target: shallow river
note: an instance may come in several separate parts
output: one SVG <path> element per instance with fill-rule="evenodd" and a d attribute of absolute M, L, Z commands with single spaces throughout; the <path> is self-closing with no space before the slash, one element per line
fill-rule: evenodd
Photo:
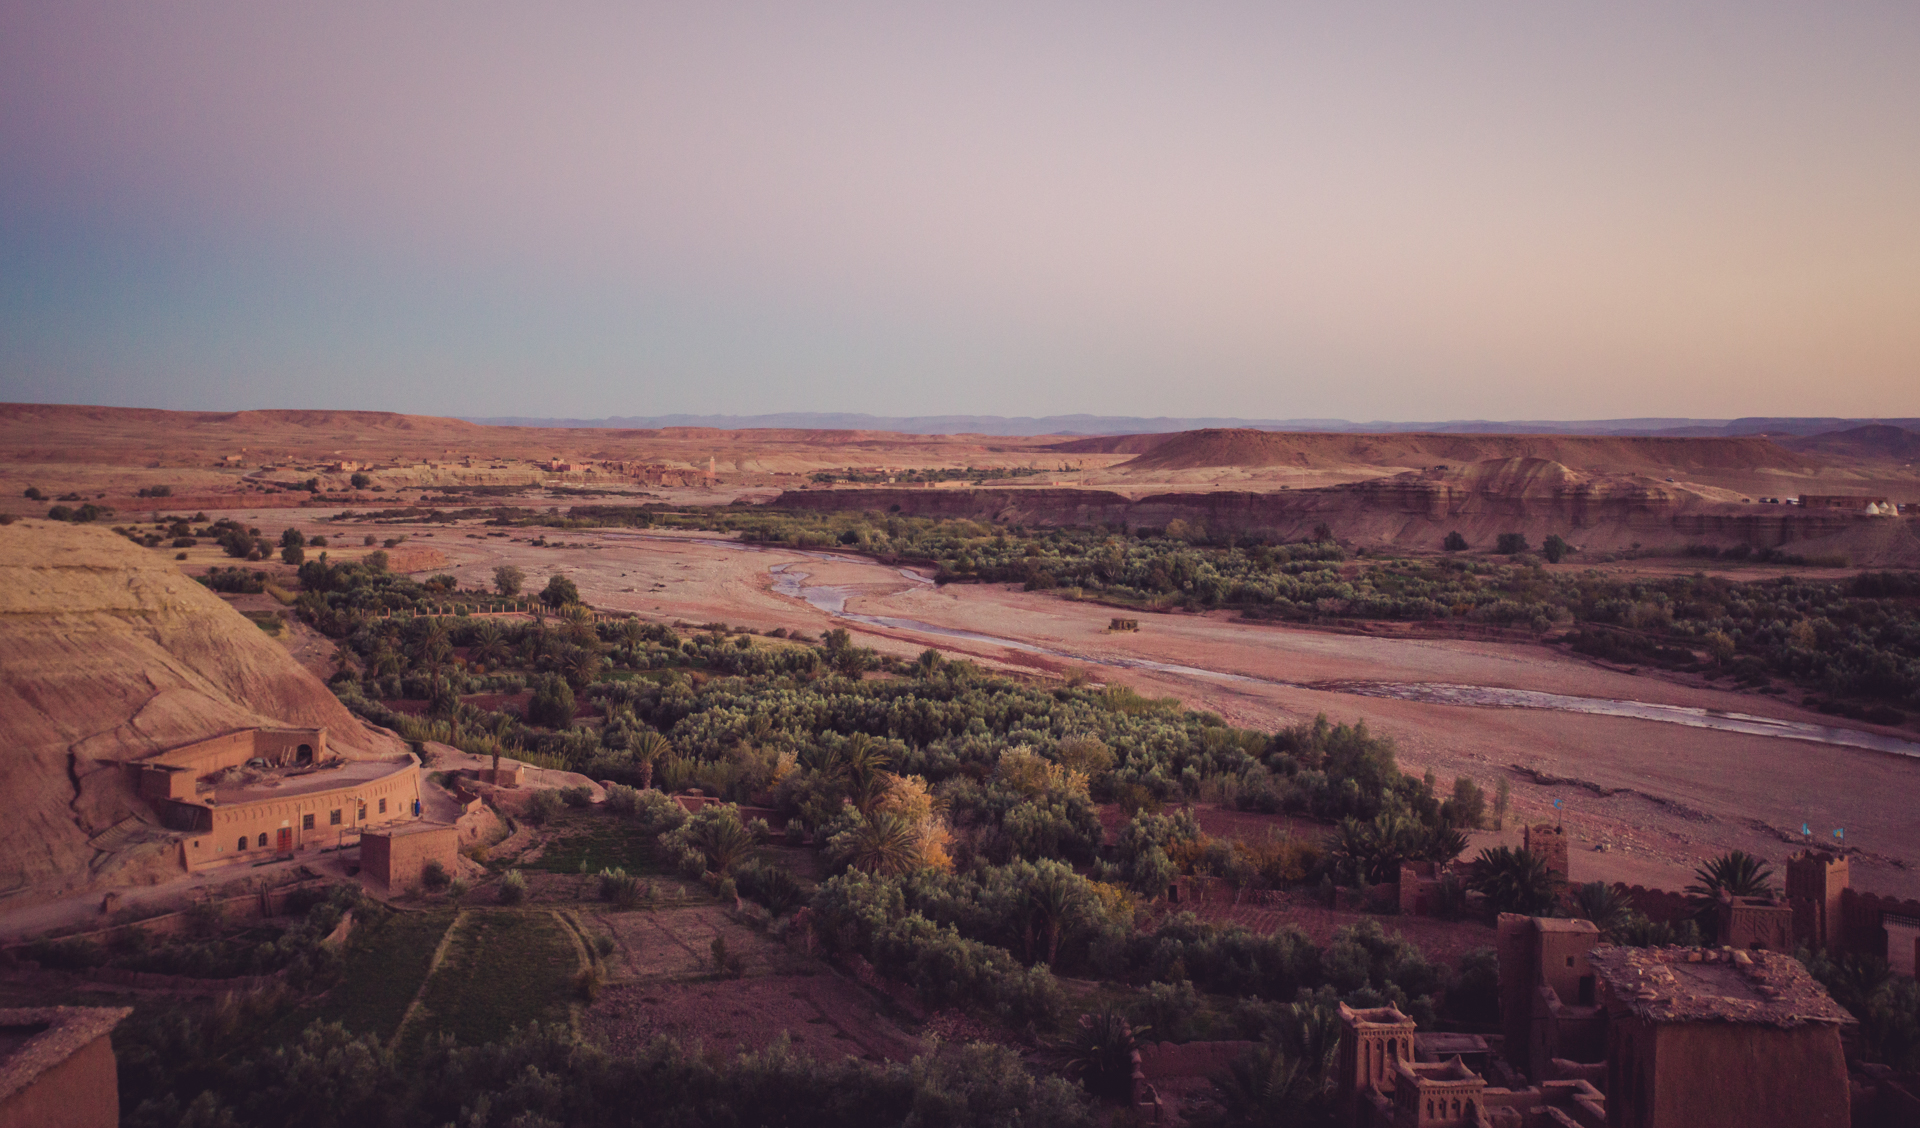
<path fill-rule="evenodd" d="M 855 623 L 981 643 L 1098 666 L 1147 670 L 1204 679 L 1472 707 L 1521 708 L 1630 718 L 1707 729 L 1849 747 L 1920 758 L 1920 743 L 1856 730 L 1711 709 L 1495 687 L 1432 682 L 1390 682 L 1351 680 L 1301 682 L 1273 679 L 1146 659 L 1093 655 L 901 617 L 867 615 L 848 611 L 845 604 L 859 589 L 825 584 L 808 584 L 809 574 L 791 563 L 771 566 L 776 593 L 801 600 L 831 615 Z M 870 559 L 832 553 L 784 549 L 814 559 L 874 566 Z M 712 539 L 700 543 L 746 551 L 772 551 L 736 541 Z M 913 583 L 931 584 L 931 580 L 906 568 L 897 573 Z"/>

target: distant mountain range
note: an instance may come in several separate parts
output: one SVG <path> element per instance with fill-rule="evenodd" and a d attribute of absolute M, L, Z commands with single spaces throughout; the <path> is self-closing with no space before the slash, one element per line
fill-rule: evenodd
<path fill-rule="evenodd" d="M 1852 419 L 1832 417 L 1751 417 L 1727 420 L 1676 418 L 1639 418 L 1575 421 L 1538 420 L 1516 421 L 1454 420 L 1439 422 L 1357 422 L 1333 419 L 1271 419 L 1096 416 L 1086 414 L 1031 417 L 968 415 L 890 417 L 864 414 L 798 412 L 757 415 L 674 415 L 588 419 L 513 417 L 467 418 L 474 423 L 505 426 L 623 429 L 690 427 L 734 430 L 756 428 L 887 431 L 914 434 L 980 434 L 1002 436 L 1058 435 L 1085 436 L 1163 433 L 1212 428 L 1249 428 L 1272 431 L 1362 433 L 1549 434 L 1690 437 L 1743 436 L 1765 434 L 1807 436 L 1875 423 L 1920 430 L 1920 419 Z"/>

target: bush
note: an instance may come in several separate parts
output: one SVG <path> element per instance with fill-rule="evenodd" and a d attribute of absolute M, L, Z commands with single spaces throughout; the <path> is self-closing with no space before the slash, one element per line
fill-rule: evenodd
<path fill-rule="evenodd" d="M 1443 543 L 1443 548 L 1449 552 L 1463 551 L 1469 548 L 1469 544 L 1462 534 L 1456 530 L 1449 533 Z"/>
<path fill-rule="evenodd" d="M 1497 538 L 1495 552 L 1502 555 L 1517 555 L 1528 551 L 1530 546 L 1525 535 L 1521 533 L 1500 533 Z"/>
<path fill-rule="evenodd" d="M 1194 1037 L 1193 1021 L 1200 1008 L 1200 1001 L 1190 981 L 1184 980 L 1177 983 L 1154 982 L 1141 989 L 1128 1013 L 1135 1033 L 1150 1033 L 1154 1041 L 1182 1042 Z"/>
<path fill-rule="evenodd" d="M 599 894 L 601 899 L 608 902 L 618 911 L 629 911 L 638 907 L 641 900 L 640 882 L 636 876 L 627 873 L 623 868 L 603 869 L 599 876 Z"/>
<path fill-rule="evenodd" d="M 551 822 L 561 814 L 565 804 L 560 792 L 552 789 L 544 789 L 535 792 L 528 800 L 523 816 L 528 822 L 536 826 L 543 826 Z"/>
<path fill-rule="evenodd" d="M 591 805 L 593 800 L 592 788 L 586 785 L 578 785 L 560 790 L 560 796 L 567 806 L 576 809 L 585 809 Z"/>
<path fill-rule="evenodd" d="M 571 725 L 577 706 L 573 689 L 565 679 L 551 675 L 544 675 L 539 681 L 527 711 L 527 718 L 530 723 L 556 729 L 566 728 Z"/>
<path fill-rule="evenodd" d="M 566 605 L 580 602 L 578 590 L 574 582 L 564 576 L 554 575 L 538 597 L 549 608 L 557 609 Z"/>
<path fill-rule="evenodd" d="M 527 881 L 518 869 L 507 872 L 501 882 L 499 890 L 499 902 L 505 905 L 517 905 L 524 901 L 527 893 Z"/>
<path fill-rule="evenodd" d="M 437 860 L 430 860 L 422 868 L 422 880 L 425 887 L 431 890 L 438 890 L 446 888 L 451 882 L 451 878 L 444 865 Z"/>

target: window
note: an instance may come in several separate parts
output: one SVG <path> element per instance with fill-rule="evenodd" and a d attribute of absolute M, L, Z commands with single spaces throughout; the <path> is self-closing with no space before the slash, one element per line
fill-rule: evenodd
<path fill-rule="evenodd" d="M 310 831 L 315 829 L 315 815 L 311 813 L 303 815 L 302 822 L 302 829 L 306 831 Z"/>
<path fill-rule="evenodd" d="M 258 839 L 257 843 L 258 847 L 263 849 L 267 847 L 268 843 L 268 837 L 267 833 L 263 832 L 258 835 Z"/>
<path fill-rule="evenodd" d="M 363 805 L 358 808 L 357 817 L 357 821 L 365 821 L 367 818 L 367 808 Z"/>
<path fill-rule="evenodd" d="M 330 813 L 329 825 L 340 825 L 342 822 L 342 809 L 333 809 Z"/>
<path fill-rule="evenodd" d="M 238 838 L 237 850 L 244 851 L 248 848 L 248 839 L 244 834 Z"/>
<path fill-rule="evenodd" d="M 382 814 L 387 813 L 388 807 L 388 800 L 385 798 L 381 798 L 378 802 L 378 812 Z"/>

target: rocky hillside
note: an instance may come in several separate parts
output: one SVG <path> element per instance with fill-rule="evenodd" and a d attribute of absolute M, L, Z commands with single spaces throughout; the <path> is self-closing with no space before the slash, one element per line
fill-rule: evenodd
<path fill-rule="evenodd" d="M 283 648 L 205 588 L 184 576 L 163 555 L 134 545 L 106 529 L 24 520 L 0 529 L 0 793 L 9 797 L 9 817 L 0 821 L 0 894 L 159 879 L 173 863 L 170 852 L 153 840 L 145 847 L 100 850 L 88 842 L 142 812 L 119 762 L 215 733 L 252 725 L 326 726 L 332 747 L 348 757 L 402 751 L 396 737 L 369 729 L 344 709 L 324 684 L 295 662 Z M 99 841 L 111 847 L 155 837 L 130 824 Z"/>
<path fill-rule="evenodd" d="M 1514 458 L 1552 461 L 1583 471 L 1658 476 L 1684 471 L 1724 469 L 1805 471 L 1817 465 L 1816 459 L 1788 450 L 1766 438 L 1667 438 L 1551 435 L 1282 433 L 1242 429 L 1212 429 L 1179 433 L 1158 442 L 1121 467 L 1128 470 L 1174 470 L 1223 467 L 1261 467 L 1292 466 L 1318 469 L 1350 466 L 1415 469 Z"/>

